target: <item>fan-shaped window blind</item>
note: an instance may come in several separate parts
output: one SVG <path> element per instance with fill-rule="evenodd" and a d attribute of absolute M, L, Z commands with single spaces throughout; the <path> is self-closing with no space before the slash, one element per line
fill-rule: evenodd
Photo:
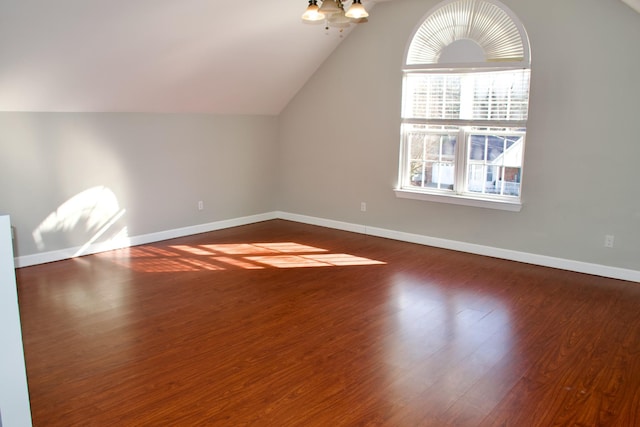
<path fill-rule="evenodd" d="M 488 0 L 455 0 L 441 6 L 430 14 L 415 32 L 407 52 L 406 65 L 432 65 L 442 63 L 441 56 L 444 49 L 455 42 L 463 40 L 470 40 L 476 43 L 484 53 L 484 62 L 515 62 L 529 64 L 529 53 L 527 37 L 522 25 L 509 11 Z"/>

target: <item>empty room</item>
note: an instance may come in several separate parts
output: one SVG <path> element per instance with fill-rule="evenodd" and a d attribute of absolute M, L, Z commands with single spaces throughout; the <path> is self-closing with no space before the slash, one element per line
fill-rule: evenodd
<path fill-rule="evenodd" d="M 148 0 L 76 1 L 0 0 L 0 340 L 0 427 L 53 426 L 551 426 L 640 426 L 640 192 L 638 188 L 640 71 L 640 2 L 636 0 L 297 0 L 246 3 L 215 0 Z"/>

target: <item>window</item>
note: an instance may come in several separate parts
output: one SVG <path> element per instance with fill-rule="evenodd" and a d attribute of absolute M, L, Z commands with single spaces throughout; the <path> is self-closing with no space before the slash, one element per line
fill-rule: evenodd
<path fill-rule="evenodd" d="M 519 211 L 521 205 L 521 188 L 529 97 L 530 75 L 528 41 L 523 27 L 506 7 L 494 0 L 456 0 L 443 3 L 422 22 L 415 32 L 408 47 L 404 69 L 401 139 L 398 196 Z"/>

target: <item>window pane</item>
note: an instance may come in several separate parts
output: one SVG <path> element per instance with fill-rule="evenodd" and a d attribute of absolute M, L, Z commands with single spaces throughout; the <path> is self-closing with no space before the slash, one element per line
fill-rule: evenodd
<path fill-rule="evenodd" d="M 478 120 L 526 120 L 528 113 L 528 99 L 530 70 L 511 70 L 505 71 L 473 74 L 474 78 L 473 101 L 473 119 Z"/>
<path fill-rule="evenodd" d="M 503 176 L 501 182 L 501 184 L 498 189 L 499 190 L 498 194 L 501 194 L 509 196 L 520 196 L 520 174 L 521 168 L 516 168 L 504 167 L 503 170 Z"/>
<path fill-rule="evenodd" d="M 455 173 L 455 168 L 453 163 L 441 162 L 433 164 L 432 175 L 431 180 L 434 185 L 435 186 L 440 189 L 453 190 Z"/>
<path fill-rule="evenodd" d="M 466 188 L 468 192 L 513 196 L 520 196 L 520 183 L 524 143 L 524 129 L 517 129 L 501 128 L 493 131 L 479 128 L 471 128 L 467 137 L 468 145 L 467 162 L 468 160 Z"/>
<path fill-rule="evenodd" d="M 425 134 L 413 132 L 408 135 L 408 141 L 410 149 L 410 159 L 422 159 L 424 155 L 425 145 Z"/>
<path fill-rule="evenodd" d="M 486 193 L 485 186 L 488 180 L 486 173 L 486 169 L 485 165 L 481 164 L 469 164 L 468 181 L 468 191 L 475 192 Z"/>
<path fill-rule="evenodd" d="M 407 185 L 411 186 L 424 187 L 439 189 L 452 190 L 454 185 L 456 154 L 457 132 L 443 127 L 423 127 L 409 125 L 405 127 L 409 156 L 410 154 L 408 181 Z"/>
<path fill-rule="evenodd" d="M 423 187 L 427 186 L 426 180 L 429 174 L 425 173 L 427 164 L 423 162 L 419 161 L 412 161 L 410 169 L 410 177 L 411 185 L 416 186 Z"/>
<path fill-rule="evenodd" d="M 460 105 L 461 75 L 455 74 L 425 74 L 416 73 L 410 74 L 405 77 L 403 118 L 456 119 L 460 117 Z"/>

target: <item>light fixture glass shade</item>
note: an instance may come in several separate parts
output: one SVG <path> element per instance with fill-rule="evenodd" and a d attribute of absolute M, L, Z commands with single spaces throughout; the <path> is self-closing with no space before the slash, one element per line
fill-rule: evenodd
<path fill-rule="evenodd" d="M 325 15 L 324 14 L 319 12 L 319 8 L 315 2 L 311 3 L 311 1 L 305 12 L 302 16 L 302 19 L 306 21 L 319 21 L 325 19 Z"/>
<path fill-rule="evenodd" d="M 362 5 L 360 1 L 361 0 L 354 0 L 354 1 L 346 13 L 345 16 L 349 18 L 356 19 L 360 19 L 365 18 L 369 16 L 367 12 Z"/>
<path fill-rule="evenodd" d="M 338 13 L 330 15 L 327 19 L 327 20 L 331 27 L 340 28 L 346 28 L 350 26 L 351 22 L 345 15 L 342 11 L 341 13 Z"/>
<path fill-rule="evenodd" d="M 324 0 L 322 3 L 321 7 L 319 8 L 319 12 L 325 15 L 325 16 L 328 15 L 336 13 L 340 13 L 342 10 L 339 6 L 336 0 Z"/>

